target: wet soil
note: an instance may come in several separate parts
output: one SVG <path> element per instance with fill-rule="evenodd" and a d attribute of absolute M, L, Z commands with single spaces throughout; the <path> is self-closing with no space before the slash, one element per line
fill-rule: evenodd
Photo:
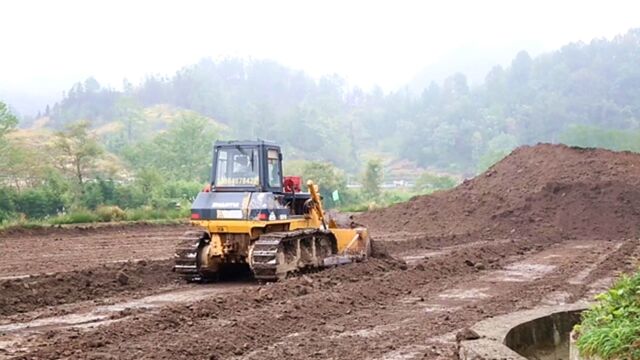
<path fill-rule="evenodd" d="M 615 152 L 599 149 L 580 149 L 557 145 L 544 144 L 531 147 L 527 146 L 516 149 L 513 153 L 474 179 L 467 180 L 455 189 L 438 192 L 430 196 L 415 197 L 408 202 L 384 209 L 376 210 L 357 216 L 356 220 L 374 229 L 386 232 L 408 232 L 421 234 L 430 240 L 439 239 L 443 242 L 465 242 L 472 238 L 491 239 L 509 234 L 516 236 L 539 236 L 557 239 L 577 239 L 587 236 L 609 238 L 637 237 L 640 229 L 640 155 L 626 152 Z"/>
<path fill-rule="evenodd" d="M 173 256 L 175 241 L 187 229 L 189 225 L 155 225 L 142 223 L 108 226 L 56 227 L 33 229 L 16 229 L 0 232 L 0 279 L 47 273 L 55 273 L 92 268 L 100 264 L 123 261 L 168 259 Z"/>
<path fill-rule="evenodd" d="M 98 357 L 108 354 L 116 358 L 140 358 L 151 352 L 154 358 L 230 358 L 267 359 L 290 358 L 451 358 L 455 356 L 455 333 L 484 318 L 548 303 L 568 303 L 591 295 L 605 286 L 616 271 L 633 269 L 631 257 L 640 255 L 637 240 L 618 242 L 593 240 L 586 242 L 567 241 L 553 244 L 532 242 L 502 242 L 452 249 L 445 255 L 430 257 L 410 266 L 394 261 L 373 259 L 365 263 L 349 265 L 270 285 L 247 287 L 233 293 L 212 295 L 197 302 L 172 304 L 157 312 L 141 312 L 118 321 L 88 330 L 76 327 L 58 329 L 33 340 L 23 358 Z M 615 271 L 593 271 L 583 277 L 582 271 L 590 264 L 604 262 L 620 264 Z M 603 279 L 595 289 L 591 286 Z"/>
<path fill-rule="evenodd" d="M 180 279 L 171 271 L 173 265 L 170 260 L 150 261 L 141 260 L 139 261 L 113 264 L 104 264 L 100 266 L 85 269 L 46 275 L 35 275 L 21 278 L 0 280 L 0 317 L 20 313 L 24 313 L 38 309 L 81 301 L 92 300 L 119 295 L 132 295 L 142 291 L 156 289 L 181 283 Z"/>

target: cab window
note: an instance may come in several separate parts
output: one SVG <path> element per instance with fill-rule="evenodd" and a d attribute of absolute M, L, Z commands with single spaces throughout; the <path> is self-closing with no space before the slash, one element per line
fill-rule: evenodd
<path fill-rule="evenodd" d="M 216 186 L 236 186 L 259 185 L 258 165 L 259 159 L 257 149 L 238 147 L 231 148 L 219 148 L 218 151 L 216 167 L 216 177 L 215 182 Z"/>
<path fill-rule="evenodd" d="M 268 171 L 269 181 L 268 183 L 269 187 L 282 187 L 281 180 L 282 176 L 281 175 L 280 162 L 279 155 L 278 151 L 274 149 L 270 149 L 267 153 Z"/>

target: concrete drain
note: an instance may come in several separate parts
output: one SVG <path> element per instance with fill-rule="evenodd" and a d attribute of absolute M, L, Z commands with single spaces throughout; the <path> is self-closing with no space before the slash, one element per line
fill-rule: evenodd
<path fill-rule="evenodd" d="M 588 307 L 588 303 L 577 303 L 576 304 L 549 306 L 525 311 L 517 312 L 481 321 L 471 328 L 481 337 L 476 340 L 465 340 L 460 343 L 459 358 L 466 360 L 495 359 L 534 360 L 569 360 L 569 346 L 570 333 L 574 325 L 579 322 L 581 312 Z"/>

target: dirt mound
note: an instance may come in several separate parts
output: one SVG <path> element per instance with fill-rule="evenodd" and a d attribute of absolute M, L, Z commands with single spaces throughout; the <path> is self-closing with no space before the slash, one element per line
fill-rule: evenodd
<path fill-rule="evenodd" d="M 539 144 L 535 146 L 520 147 L 484 173 L 451 190 L 413 198 L 409 202 L 383 209 L 376 210 L 360 215 L 356 220 L 367 225 L 374 231 L 389 232 L 401 231 L 423 233 L 427 236 L 453 239 L 474 237 L 488 238 L 524 235 L 542 236 L 548 238 L 612 238 L 635 237 L 640 229 L 640 155 L 627 152 L 616 152 L 599 149 L 572 148 L 562 145 Z"/>
<path fill-rule="evenodd" d="M 125 294 L 146 289 L 159 288 L 179 281 L 178 277 L 171 271 L 172 262 L 168 260 L 148 262 L 144 261 L 105 265 L 98 267 L 76 271 L 46 275 L 32 276 L 24 278 L 0 281 L 0 290 L 2 294 L 0 298 L 0 317 L 34 310 L 39 308 L 102 298 L 118 294 Z"/>

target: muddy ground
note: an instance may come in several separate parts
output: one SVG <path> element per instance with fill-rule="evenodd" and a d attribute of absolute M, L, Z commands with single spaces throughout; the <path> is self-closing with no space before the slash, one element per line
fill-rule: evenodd
<path fill-rule="evenodd" d="M 125 224 L 110 226 L 55 227 L 36 229 L 19 229 L 0 232 L 0 280 L 34 274 L 55 273 L 92 268 L 99 264 L 140 260 L 158 260 L 168 258 L 172 252 L 175 239 L 183 233 L 186 226 L 142 224 Z"/>
<path fill-rule="evenodd" d="M 368 225 L 381 255 L 362 263 L 343 266 L 265 286 L 243 277 L 225 283 L 197 285 L 181 283 L 170 271 L 173 238 L 185 230 L 183 226 L 140 226 L 76 230 L 56 229 L 0 234 L 0 268 L 5 279 L 0 281 L 0 358 L 51 359 L 63 358 L 128 359 L 151 358 L 184 359 L 455 359 L 457 332 L 487 317 L 548 304 L 569 303 L 590 297 L 607 287 L 619 272 L 635 270 L 640 251 L 636 233 L 640 227 L 640 198 L 634 188 L 640 181 L 640 156 L 629 154 L 543 145 L 520 149 L 486 173 L 454 190 L 412 200 L 407 204 L 356 216 L 354 221 Z"/>

